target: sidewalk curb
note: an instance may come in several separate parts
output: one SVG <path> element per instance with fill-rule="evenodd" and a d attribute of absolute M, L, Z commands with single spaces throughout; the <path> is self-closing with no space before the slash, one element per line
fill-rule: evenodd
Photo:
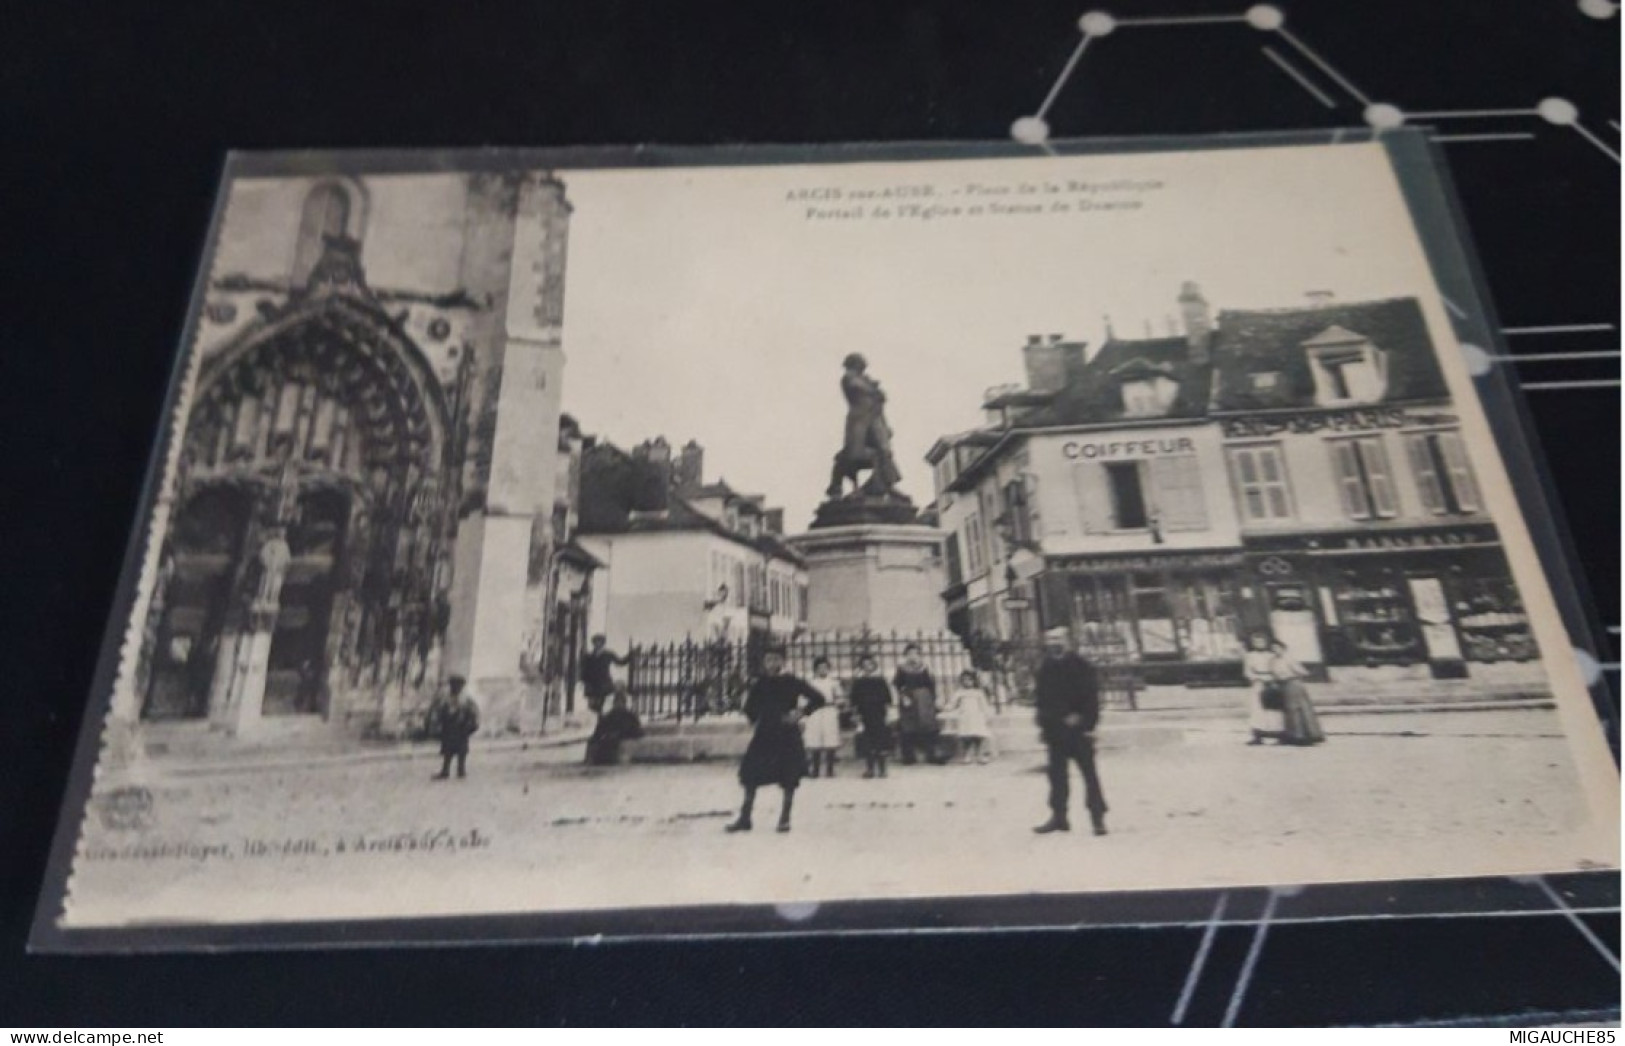
<path fill-rule="evenodd" d="M 321 753 L 271 752 L 238 755 L 232 758 L 166 763 L 162 757 L 148 757 L 147 766 L 159 768 L 163 776 L 190 777 L 242 771 L 305 770 L 367 762 L 410 761 L 419 758 L 432 761 L 440 758 L 436 741 L 419 742 L 365 743 L 353 750 Z M 500 737 L 482 741 L 476 737 L 472 748 L 474 752 L 495 753 L 562 748 L 584 743 L 592 733 L 588 727 L 566 733 L 525 737 Z"/>

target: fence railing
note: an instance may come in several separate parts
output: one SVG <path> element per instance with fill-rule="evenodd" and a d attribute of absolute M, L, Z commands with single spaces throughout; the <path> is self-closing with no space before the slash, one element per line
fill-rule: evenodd
<path fill-rule="evenodd" d="M 811 678 L 817 658 L 828 658 L 832 675 L 844 681 L 857 675 L 859 660 L 872 655 L 878 662 L 881 674 L 889 679 L 911 648 L 934 676 L 942 693 L 950 693 L 962 671 L 972 670 L 993 699 L 996 711 L 1032 702 L 1033 679 L 1043 651 L 1041 643 L 978 643 L 974 651 L 954 634 L 857 633 L 808 635 L 783 642 L 787 672 Z M 691 719 L 740 710 L 751 679 L 759 673 L 767 642 L 762 636 L 747 639 L 631 644 L 626 683 L 634 710 L 644 719 Z M 1078 649 L 1099 667 L 1103 702 L 1109 707 L 1135 709 L 1137 684 L 1129 650 L 1121 644 L 1094 643 Z"/>

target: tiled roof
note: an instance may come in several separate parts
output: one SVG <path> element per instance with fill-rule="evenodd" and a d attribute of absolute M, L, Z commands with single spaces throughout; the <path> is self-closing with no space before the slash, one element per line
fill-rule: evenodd
<path fill-rule="evenodd" d="M 1176 419 L 1199 417 L 1205 414 L 1209 389 L 1209 366 L 1189 361 L 1189 340 L 1182 336 L 1149 339 L 1109 340 L 1088 360 L 1078 379 L 1058 394 L 1051 405 L 1018 416 L 1016 427 L 1029 428 L 1077 424 L 1096 424 L 1124 419 L 1125 414 L 1120 382 L 1141 375 L 1164 375 L 1180 383 L 1177 395 L 1165 418 Z"/>
<path fill-rule="evenodd" d="M 1190 363 L 1187 337 L 1109 340 L 1089 360 L 1081 372 L 1049 405 L 1018 414 L 999 440 L 961 473 L 950 489 L 966 490 L 989 465 L 1030 430 L 1059 426 L 1108 424 L 1126 419 L 1120 386 L 1124 379 L 1161 374 L 1180 382 L 1178 394 L 1165 418 L 1176 420 L 1198 419 L 1214 413 L 1314 406 L 1314 386 L 1307 349 L 1351 344 L 1367 340 L 1385 352 L 1388 383 L 1385 403 L 1447 398 L 1448 392 L 1417 300 L 1404 298 L 1281 309 L 1220 311 L 1210 345 L 1210 363 Z M 1275 373 L 1274 384 L 1259 388 L 1252 375 Z"/>
<path fill-rule="evenodd" d="M 1229 310 L 1219 312 L 1214 355 L 1217 373 L 1211 407 L 1218 412 L 1308 406 L 1314 403 L 1314 385 L 1305 345 L 1331 345 L 1366 339 L 1386 353 L 1388 387 L 1385 402 L 1446 398 L 1448 394 L 1418 302 L 1407 298 L 1273 310 Z M 1273 388 L 1256 388 L 1251 375 L 1272 372 L 1280 375 Z"/>
<path fill-rule="evenodd" d="M 670 490 L 659 490 L 658 473 L 608 441 L 600 441 L 584 453 L 578 533 L 588 535 L 676 532 L 707 532 L 774 557 L 801 563 L 801 558 L 778 536 L 767 534 L 754 538 L 734 531 L 696 509 L 687 499 Z"/>

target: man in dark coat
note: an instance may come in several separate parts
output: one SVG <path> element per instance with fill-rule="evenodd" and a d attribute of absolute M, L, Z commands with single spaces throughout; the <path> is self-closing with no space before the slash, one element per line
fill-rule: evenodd
<path fill-rule="evenodd" d="M 805 680 L 784 671 L 784 650 L 771 648 L 763 654 L 763 673 L 752 682 L 743 709 L 754 730 L 741 763 L 739 777 L 745 793 L 739 818 L 725 828 L 729 832 L 749 831 L 757 788 L 763 785 L 778 785 L 784 793 L 777 831 L 788 833 L 795 790 L 806 771 L 807 758 L 799 724 L 802 717 L 826 703 L 823 694 Z"/>
<path fill-rule="evenodd" d="M 624 666 L 629 663 L 629 657 L 619 655 L 606 648 L 606 638 L 601 634 L 590 637 L 591 650 L 582 657 L 581 668 L 582 681 L 589 708 L 595 714 L 601 714 L 606 700 L 614 690 L 612 666 L 618 664 Z"/>
<path fill-rule="evenodd" d="M 441 770 L 433 779 L 442 780 L 449 778 L 452 763 L 455 758 L 458 778 L 466 778 L 466 763 L 469 750 L 469 739 L 479 729 L 479 710 L 472 697 L 463 692 L 466 680 L 459 676 L 450 676 L 448 680 L 449 694 L 444 700 L 437 701 L 430 714 L 429 730 L 440 739 L 440 752 L 443 761 Z"/>
<path fill-rule="evenodd" d="M 1100 714 L 1099 683 L 1095 667 L 1073 650 L 1068 629 L 1062 627 L 1049 630 L 1045 636 L 1045 655 L 1036 677 L 1037 722 L 1048 753 L 1049 802 L 1052 817 L 1034 830 L 1041 834 L 1071 830 L 1068 818 L 1070 762 L 1077 762 L 1085 785 L 1085 801 L 1095 835 L 1106 835 L 1105 816 L 1107 809 L 1096 768 L 1094 734 Z"/>

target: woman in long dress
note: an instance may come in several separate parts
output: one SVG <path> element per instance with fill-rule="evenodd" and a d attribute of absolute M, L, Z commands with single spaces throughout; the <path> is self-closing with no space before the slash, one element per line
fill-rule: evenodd
<path fill-rule="evenodd" d="M 842 742 L 840 726 L 840 707 L 842 696 L 839 680 L 832 675 L 828 658 L 820 655 L 813 662 L 813 677 L 807 682 L 823 695 L 824 703 L 808 715 L 804 722 L 803 740 L 809 756 L 809 777 L 819 778 L 821 766 L 826 777 L 834 777 L 837 752 Z"/>
<path fill-rule="evenodd" d="M 1273 637 L 1259 630 L 1248 637 L 1248 647 L 1243 660 L 1243 669 L 1247 679 L 1251 685 L 1248 722 L 1252 737 L 1248 744 L 1261 746 L 1266 738 L 1281 739 L 1285 730 L 1285 724 L 1276 672 L 1276 654 L 1272 648 Z"/>
<path fill-rule="evenodd" d="M 763 673 L 752 682 L 743 709 L 754 731 L 740 764 L 739 779 L 745 793 L 739 817 L 725 828 L 729 832 L 749 831 L 752 827 L 752 813 L 757 790 L 764 785 L 778 785 L 783 795 L 777 831 L 789 832 L 794 793 L 807 769 L 807 756 L 801 733 L 801 720 L 806 713 L 817 710 L 824 702 L 824 696 L 802 678 L 784 672 L 784 651 L 770 648 L 763 656 Z"/>
<path fill-rule="evenodd" d="M 1281 696 L 1283 727 L 1280 742 L 1288 745 L 1308 746 L 1324 742 L 1325 736 L 1303 680 L 1308 672 L 1291 657 L 1284 642 L 1276 641 L 1272 646 L 1272 673 Z"/>

